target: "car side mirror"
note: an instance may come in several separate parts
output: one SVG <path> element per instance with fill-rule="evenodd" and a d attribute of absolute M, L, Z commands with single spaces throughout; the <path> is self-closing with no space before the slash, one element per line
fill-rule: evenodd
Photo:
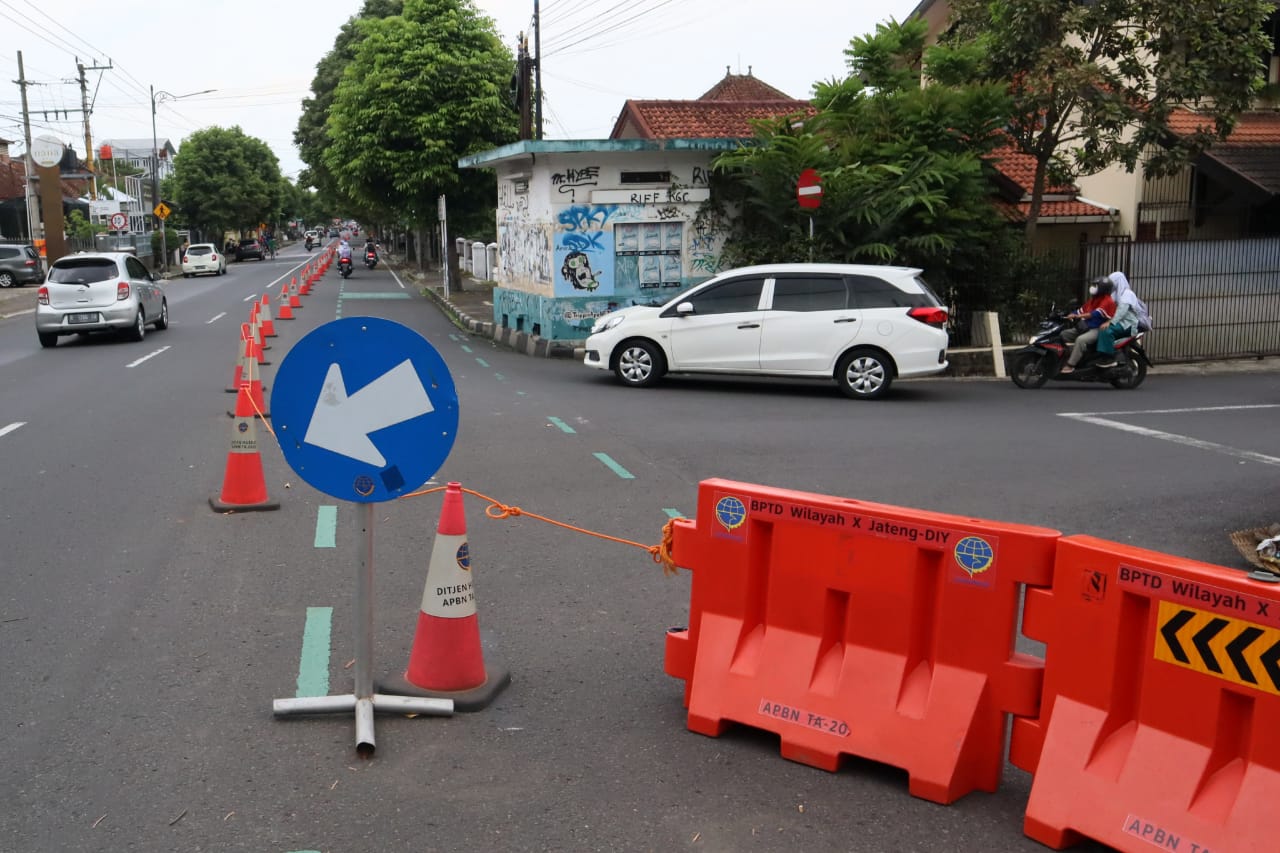
<path fill-rule="evenodd" d="M 687 301 L 678 304 L 676 307 L 676 311 L 678 315 L 692 315 L 696 312 L 692 302 Z"/>

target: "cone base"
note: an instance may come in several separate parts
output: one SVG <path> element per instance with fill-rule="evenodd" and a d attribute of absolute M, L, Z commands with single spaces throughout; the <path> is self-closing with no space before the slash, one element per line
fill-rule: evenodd
<path fill-rule="evenodd" d="M 280 502 L 270 500 L 251 504 L 233 504 L 225 503 L 216 497 L 209 497 L 209 504 L 214 511 L 225 513 L 232 512 L 268 511 L 280 509 Z"/>
<path fill-rule="evenodd" d="M 393 695 L 432 698 L 453 699 L 455 712 L 481 711 L 491 703 L 511 682 L 510 670 L 489 664 L 485 667 L 487 677 L 484 683 L 474 688 L 456 691 L 432 690 L 422 688 L 408 681 L 403 673 L 379 680 L 374 687 L 377 692 Z"/>
<path fill-rule="evenodd" d="M 271 418 L 271 412 L 265 412 L 260 416 L 256 411 L 242 415 L 238 415 L 232 410 L 228 410 L 227 415 L 232 418 L 241 417 L 252 417 L 260 419 L 267 419 Z"/>
<path fill-rule="evenodd" d="M 230 387 L 224 389 L 225 392 L 234 394 L 239 392 L 239 387 Z M 269 387 L 264 385 L 262 388 L 262 392 L 265 396 L 269 391 Z"/>

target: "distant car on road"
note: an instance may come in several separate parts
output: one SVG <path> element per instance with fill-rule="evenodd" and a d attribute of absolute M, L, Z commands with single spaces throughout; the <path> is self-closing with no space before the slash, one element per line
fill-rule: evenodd
<path fill-rule="evenodd" d="M 885 394 L 895 378 L 941 373 L 947 366 L 947 310 L 924 282 L 919 269 L 871 265 L 811 264 L 776 264 L 729 270 L 664 303 L 626 307 L 598 318 L 586 343 L 585 366 L 612 371 L 625 386 L 651 386 L 668 371 L 781 376 L 834 379 L 844 395 L 868 400 Z M 581 272 L 583 265 L 566 262 L 566 271 Z"/>
<path fill-rule="evenodd" d="M 33 283 L 38 284 L 43 282 L 45 277 L 43 265 L 39 255 L 32 244 L 0 244 L 0 288 L 6 288 Z"/>
<path fill-rule="evenodd" d="M 247 258 L 255 258 L 260 261 L 264 260 L 265 256 L 265 247 L 262 242 L 255 238 L 240 239 L 236 252 L 235 261 L 241 261 Z"/>
<path fill-rule="evenodd" d="M 167 302 L 162 285 L 135 256 L 124 253 L 78 253 L 60 258 L 51 265 L 47 280 L 38 290 L 35 320 L 39 342 L 46 348 L 56 346 L 58 336 L 108 331 L 123 331 L 134 341 L 144 340 L 146 326 L 151 325 L 158 330 L 167 329 L 169 321 Z"/>
<path fill-rule="evenodd" d="M 204 273 L 216 276 L 226 274 L 226 258 L 213 243 L 200 243 L 189 246 L 182 257 L 182 271 L 185 278 Z"/>

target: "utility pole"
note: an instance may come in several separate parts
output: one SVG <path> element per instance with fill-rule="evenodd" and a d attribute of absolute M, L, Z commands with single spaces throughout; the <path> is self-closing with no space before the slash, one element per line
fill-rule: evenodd
<path fill-rule="evenodd" d="M 82 95 L 82 111 L 84 119 L 85 157 L 85 166 L 91 174 L 90 187 L 90 199 L 97 199 L 97 181 L 95 164 L 93 155 L 90 122 L 91 113 L 88 95 L 86 71 L 95 71 L 112 70 L 111 64 L 104 67 L 95 65 L 87 67 L 77 59 L 78 78 Z"/>
<path fill-rule="evenodd" d="M 535 60 L 535 86 L 534 90 L 535 120 L 535 139 L 541 140 L 543 136 L 541 66 L 540 31 L 540 21 L 539 0 L 534 0 L 534 34 L 536 55 Z"/>
<path fill-rule="evenodd" d="M 31 185 L 34 166 L 31 154 L 32 140 L 28 107 L 27 86 L 31 85 L 25 76 L 22 51 L 17 51 L 19 78 L 15 83 L 20 86 L 25 147 L 24 162 L 24 205 L 26 212 L 28 232 L 26 237 L 30 241 L 35 241 L 35 221 L 32 216 L 34 212 L 32 202 Z"/>
<path fill-rule="evenodd" d="M 528 40 L 524 32 L 519 34 L 517 73 L 517 103 L 520 113 L 520 139 L 525 140 L 533 138 L 532 127 L 530 82 L 530 68 L 531 62 L 528 50 Z"/>

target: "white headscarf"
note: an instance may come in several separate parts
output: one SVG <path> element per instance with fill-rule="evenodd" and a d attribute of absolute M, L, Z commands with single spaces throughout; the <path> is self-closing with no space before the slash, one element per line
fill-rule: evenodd
<path fill-rule="evenodd" d="M 1111 273 L 1108 277 L 1114 286 L 1114 298 L 1118 306 L 1122 303 L 1128 304 L 1136 316 L 1139 330 L 1146 331 L 1152 328 L 1151 318 L 1147 306 L 1134 292 L 1127 278 L 1123 272 L 1118 271 Z"/>

